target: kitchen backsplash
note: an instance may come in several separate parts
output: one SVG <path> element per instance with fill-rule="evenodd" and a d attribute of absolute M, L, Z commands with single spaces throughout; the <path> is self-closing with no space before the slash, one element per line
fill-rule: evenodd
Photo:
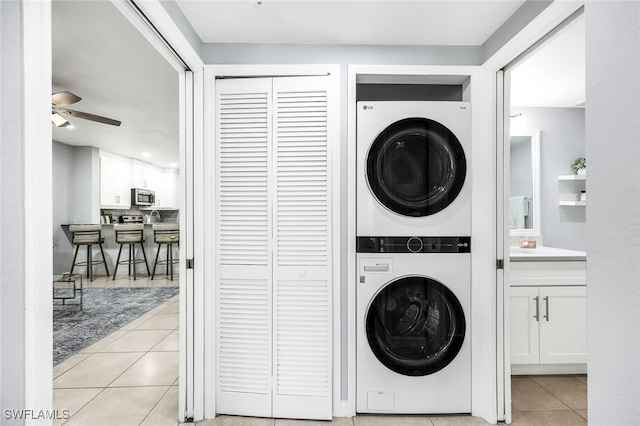
<path fill-rule="evenodd" d="M 179 223 L 179 210 L 164 210 L 166 209 L 158 210 L 147 209 L 141 210 L 136 208 L 126 209 L 127 210 L 117 209 L 101 209 L 101 223 L 118 223 L 119 216 L 128 215 L 142 215 L 145 220 L 145 224 L 147 221 L 148 216 L 152 223 Z M 106 216 L 110 218 L 110 222 L 106 220 Z M 153 220 L 151 217 L 153 212 Z"/>

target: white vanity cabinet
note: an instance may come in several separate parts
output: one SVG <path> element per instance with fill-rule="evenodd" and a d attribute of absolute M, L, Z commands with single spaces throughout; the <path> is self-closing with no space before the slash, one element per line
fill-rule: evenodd
<path fill-rule="evenodd" d="M 512 373 L 517 374 L 586 373 L 587 351 L 586 300 L 586 261 L 556 262 L 511 262 L 510 315 L 510 340 Z"/>

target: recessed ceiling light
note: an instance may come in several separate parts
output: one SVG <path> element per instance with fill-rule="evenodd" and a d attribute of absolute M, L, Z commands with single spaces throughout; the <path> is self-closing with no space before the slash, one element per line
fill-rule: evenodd
<path fill-rule="evenodd" d="M 143 157 L 147 158 L 151 157 L 151 154 L 148 152 L 143 152 L 142 155 Z"/>

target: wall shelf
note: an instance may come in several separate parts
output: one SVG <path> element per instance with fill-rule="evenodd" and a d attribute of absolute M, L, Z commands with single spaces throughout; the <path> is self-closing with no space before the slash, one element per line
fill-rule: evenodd
<path fill-rule="evenodd" d="M 561 206 L 586 206 L 586 201 L 560 201 L 559 204 Z"/>
<path fill-rule="evenodd" d="M 558 180 L 563 181 L 570 181 L 579 180 L 583 181 L 586 180 L 586 175 L 560 175 L 562 176 L 558 176 Z"/>

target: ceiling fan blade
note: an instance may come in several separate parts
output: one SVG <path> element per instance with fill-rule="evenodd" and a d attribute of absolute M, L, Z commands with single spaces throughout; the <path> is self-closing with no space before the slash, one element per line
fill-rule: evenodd
<path fill-rule="evenodd" d="M 57 109 L 58 112 L 72 116 L 72 117 L 85 119 L 97 122 L 116 126 L 120 126 L 121 122 L 120 121 L 88 113 L 73 110 L 65 109 Z"/>
<path fill-rule="evenodd" d="M 63 117 L 59 114 L 55 112 L 52 112 L 52 122 L 58 127 L 65 127 L 69 125 L 70 123 Z"/>
<path fill-rule="evenodd" d="M 63 91 L 56 93 L 52 94 L 52 105 L 60 107 L 69 105 L 80 101 L 83 99 L 67 91 Z"/>

